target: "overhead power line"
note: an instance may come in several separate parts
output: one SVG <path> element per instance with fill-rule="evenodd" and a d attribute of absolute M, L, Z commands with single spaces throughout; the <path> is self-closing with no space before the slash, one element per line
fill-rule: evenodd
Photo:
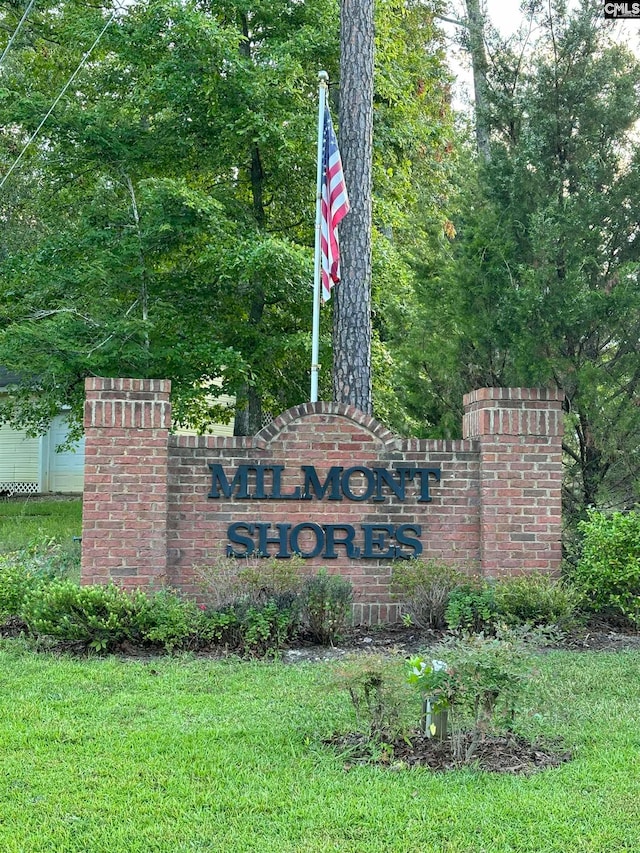
<path fill-rule="evenodd" d="M 30 1 L 17 26 L 14 32 L 10 38 L 0 58 L 0 66 L 1 66 L 11 46 L 28 15 L 35 1 L 36 0 L 30 0 Z"/>
<path fill-rule="evenodd" d="M 82 68 L 108 28 L 111 24 L 120 10 L 118 5 L 114 10 L 111 16 L 91 46 L 84 54 L 79 64 L 54 101 L 39 125 L 25 144 L 20 153 L 7 172 L 0 183 L 0 189 L 2 189 L 5 183 L 14 170 L 18 165 L 31 144 L 36 138 L 43 126 Z"/>

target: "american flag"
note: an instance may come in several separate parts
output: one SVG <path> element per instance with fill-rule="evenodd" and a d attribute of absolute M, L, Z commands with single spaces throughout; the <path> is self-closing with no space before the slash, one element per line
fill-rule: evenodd
<path fill-rule="evenodd" d="M 331 288 L 340 281 L 340 257 L 337 227 L 343 218 L 350 210 L 340 154 L 332 124 L 329 108 L 325 106 L 323 137 L 321 197 L 321 296 L 323 302 L 329 301 L 331 294 Z"/>

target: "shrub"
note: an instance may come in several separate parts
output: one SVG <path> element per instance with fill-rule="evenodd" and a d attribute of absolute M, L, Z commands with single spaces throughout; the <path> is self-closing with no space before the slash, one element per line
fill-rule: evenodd
<path fill-rule="evenodd" d="M 113 585 L 80 587 L 71 581 L 59 580 L 30 593 L 23 602 L 22 615 L 29 627 L 35 634 L 48 636 L 64 642 L 77 642 L 97 651 L 112 650 L 125 640 L 136 643 L 143 642 L 145 626 L 149 624 L 150 601 L 142 591 L 127 592 Z"/>
<path fill-rule="evenodd" d="M 169 589 L 161 589 L 149 597 L 148 601 L 149 607 L 141 611 L 138 621 L 142 640 L 161 644 L 167 652 L 171 652 L 177 648 L 183 648 L 200 643 L 200 611 L 196 604 L 185 599 L 176 592 Z"/>
<path fill-rule="evenodd" d="M 503 630 L 495 637 L 488 637 L 482 634 L 460 638 L 453 638 L 431 651 L 439 659 L 430 665 L 419 656 L 410 660 L 407 680 L 425 695 L 431 695 L 435 700 L 435 707 L 449 710 L 452 732 L 452 748 L 456 761 L 470 762 L 481 739 L 489 730 L 503 728 L 511 729 L 522 692 L 533 671 L 533 663 L 525 645 L 511 632 Z M 471 739 L 465 743 L 464 733 L 472 731 Z"/>
<path fill-rule="evenodd" d="M 35 586 L 40 583 L 40 579 L 22 563 L 16 561 L 13 555 L 0 555 L 0 622 L 12 617 L 20 616 L 24 599 Z"/>
<path fill-rule="evenodd" d="M 395 561 L 392 571 L 392 582 L 403 601 L 403 608 L 410 618 L 412 623 L 421 628 L 432 629 L 442 629 L 445 625 L 445 613 L 452 590 L 464 582 L 466 575 L 455 567 L 434 561 L 417 560 Z"/>
<path fill-rule="evenodd" d="M 21 616 L 22 605 L 26 597 L 57 578 L 64 577 L 69 569 L 75 567 L 75 555 L 67 549 L 63 549 L 55 543 L 48 543 L 44 546 L 34 547 L 7 554 L 0 554 L 0 620 Z"/>
<path fill-rule="evenodd" d="M 239 601 L 249 600 L 257 603 L 275 595 L 298 593 L 303 581 L 302 569 L 304 560 L 295 556 L 288 560 L 268 559 L 256 557 L 246 558 L 242 563 L 238 559 L 222 557 L 212 565 L 196 567 L 195 571 L 199 578 L 205 598 L 214 609 L 222 609 Z"/>
<path fill-rule="evenodd" d="M 494 594 L 494 585 L 478 579 L 457 586 L 451 592 L 445 612 L 445 619 L 449 630 L 461 633 L 469 632 L 474 633 L 492 633 L 495 627 L 497 612 L 497 607 Z"/>
<path fill-rule="evenodd" d="M 318 574 L 305 580 L 300 594 L 302 619 L 303 623 L 314 640 L 324 645 L 331 645 L 344 629 L 350 620 L 353 597 L 353 588 L 351 582 L 339 575 L 329 575 L 325 569 L 321 569 Z"/>
<path fill-rule="evenodd" d="M 607 615 L 622 616 L 640 628 L 640 514 L 634 511 L 626 514 L 617 512 L 608 516 L 596 511 L 589 511 L 588 519 L 579 523 L 579 528 L 584 537 L 582 554 L 572 574 L 572 580 L 583 594 L 587 606 L 592 610 Z"/>
<path fill-rule="evenodd" d="M 202 566 L 197 569 L 205 597 L 212 607 L 201 618 L 201 634 L 211 641 L 247 654 L 267 654 L 281 648 L 296 636 L 300 623 L 300 606 L 299 593 L 303 581 L 302 572 L 303 560 L 299 557 L 283 560 L 249 557 L 242 565 L 236 559 L 222 558 L 210 566 Z"/>
<path fill-rule="evenodd" d="M 571 583 L 558 580 L 544 574 L 537 573 L 501 579 L 495 586 L 494 594 L 500 621 L 509 626 L 528 624 L 532 626 L 553 625 L 563 629 L 571 628 L 578 620 L 578 612 L 582 598 L 579 592 Z"/>
<path fill-rule="evenodd" d="M 200 633 L 203 638 L 247 654 L 266 654 L 279 650 L 298 633 L 300 617 L 299 603 L 296 596 L 290 593 L 271 597 L 264 601 L 258 602 L 247 599 L 202 614 Z"/>

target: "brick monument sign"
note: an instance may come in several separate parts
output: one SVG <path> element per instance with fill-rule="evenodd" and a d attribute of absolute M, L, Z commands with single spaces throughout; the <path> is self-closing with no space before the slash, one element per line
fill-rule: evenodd
<path fill-rule="evenodd" d="M 170 382 L 162 380 L 88 378 L 86 383 L 82 577 L 83 583 L 116 583 L 126 588 L 171 586 L 197 597 L 199 591 L 193 567 L 211 565 L 226 554 L 242 563 L 250 556 L 260 554 L 285 559 L 299 553 L 310 568 L 326 567 L 351 579 L 355 590 L 354 621 L 366 623 L 396 621 L 399 609 L 388 588 L 394 559 L 437 559 L 490 577 L 523 572 L 557 572 L 560 567 L 562 398 L 558 389 L 482 388 L 464 396 L 463 440 L 422 440 L 398 438 L 373 418 L 351 407 L 330 403 L 308 403 L 290 409 L 253 437 L 171 436 Z"/>

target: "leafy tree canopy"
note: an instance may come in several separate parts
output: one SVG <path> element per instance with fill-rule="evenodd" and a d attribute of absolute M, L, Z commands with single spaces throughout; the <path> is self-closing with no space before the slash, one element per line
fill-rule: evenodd
<path fill-rule="evenodd" d="M 143 0 L 118 14 L 15 171 L 0 190 L 0 213 L 6 226 L 0 236 L 0 364 L 21 373 L 25 381 L 0 414 L 7 421 L 40 431 L 60 405 L 69 405 L 78 425 L 85 377 L 92 374 L 172 378 L 176 419 L 201 429 L 222 416 L 206 393 L 236 393 L 247 432 L 259 426 L 263 412 L 274 413 L 306 399 L 310 341 L 317 72 L 323 66 L 337 82 L 338 20 L 336 5 L 328 0 L 199 3 L 170 0 Z M 409 211 L 426 201 L 435 212 L 444 170 L 428 167 L 442 158 L 448 131 L 443 91 L 444 63 L 429 4 L 380 3 L 375 168 L 377 226 L 400 241 L 416 238 Z M 0 70 L 0 172 L 5 174 L 107 20 L 112 10 L 68 1 L 36 5 Z M 2 32 L 13 31 L 22 10 L 7 2 L 0 4 Z M 378 253 L 378 266 L 390 280 L 389 255 L 389 245 Z M 381 360 L 390 359 L 381 322 L 377 345 Z M 323 350 L 328 346 L 330 317 L 323 315 Z M 383 402 L 392 393 L 387 385 L 380 390 Z M 210 386 L 214 377 L 224 380 L 221 388 Z"/>
<path fill-rule="evenodd" d="M 638 500 L 637 479 L 640 426 L 640 249 L 637 199 L 640 188 L 640 148 L 636 131 L 640 113 L 640 66 L 635 55 L 615 40 L 602 18 L 601 3 L 585 0 L 571 15 L 562 2 L 537 10 L 533 31 L 539 35 L 530 47 L 492 43 L 493 66 L 488 71 L 491 157 L 482 160 L 470 152 L 462 175 L 455 226 L 459 235 L 452 244 L 448 262 L 439 268 L 423 264 L 419 292 L 423 308 L 408 346 L 402 378 L 409 390 L 408 407 L 426 431 L 455 434 L 460 420 L 460 392 L 484 385 L 558 384 L 565 390 L 567 411 L 565 496 L 569 519 L 582 515 L 588 505 L 628 507 Z"/>

